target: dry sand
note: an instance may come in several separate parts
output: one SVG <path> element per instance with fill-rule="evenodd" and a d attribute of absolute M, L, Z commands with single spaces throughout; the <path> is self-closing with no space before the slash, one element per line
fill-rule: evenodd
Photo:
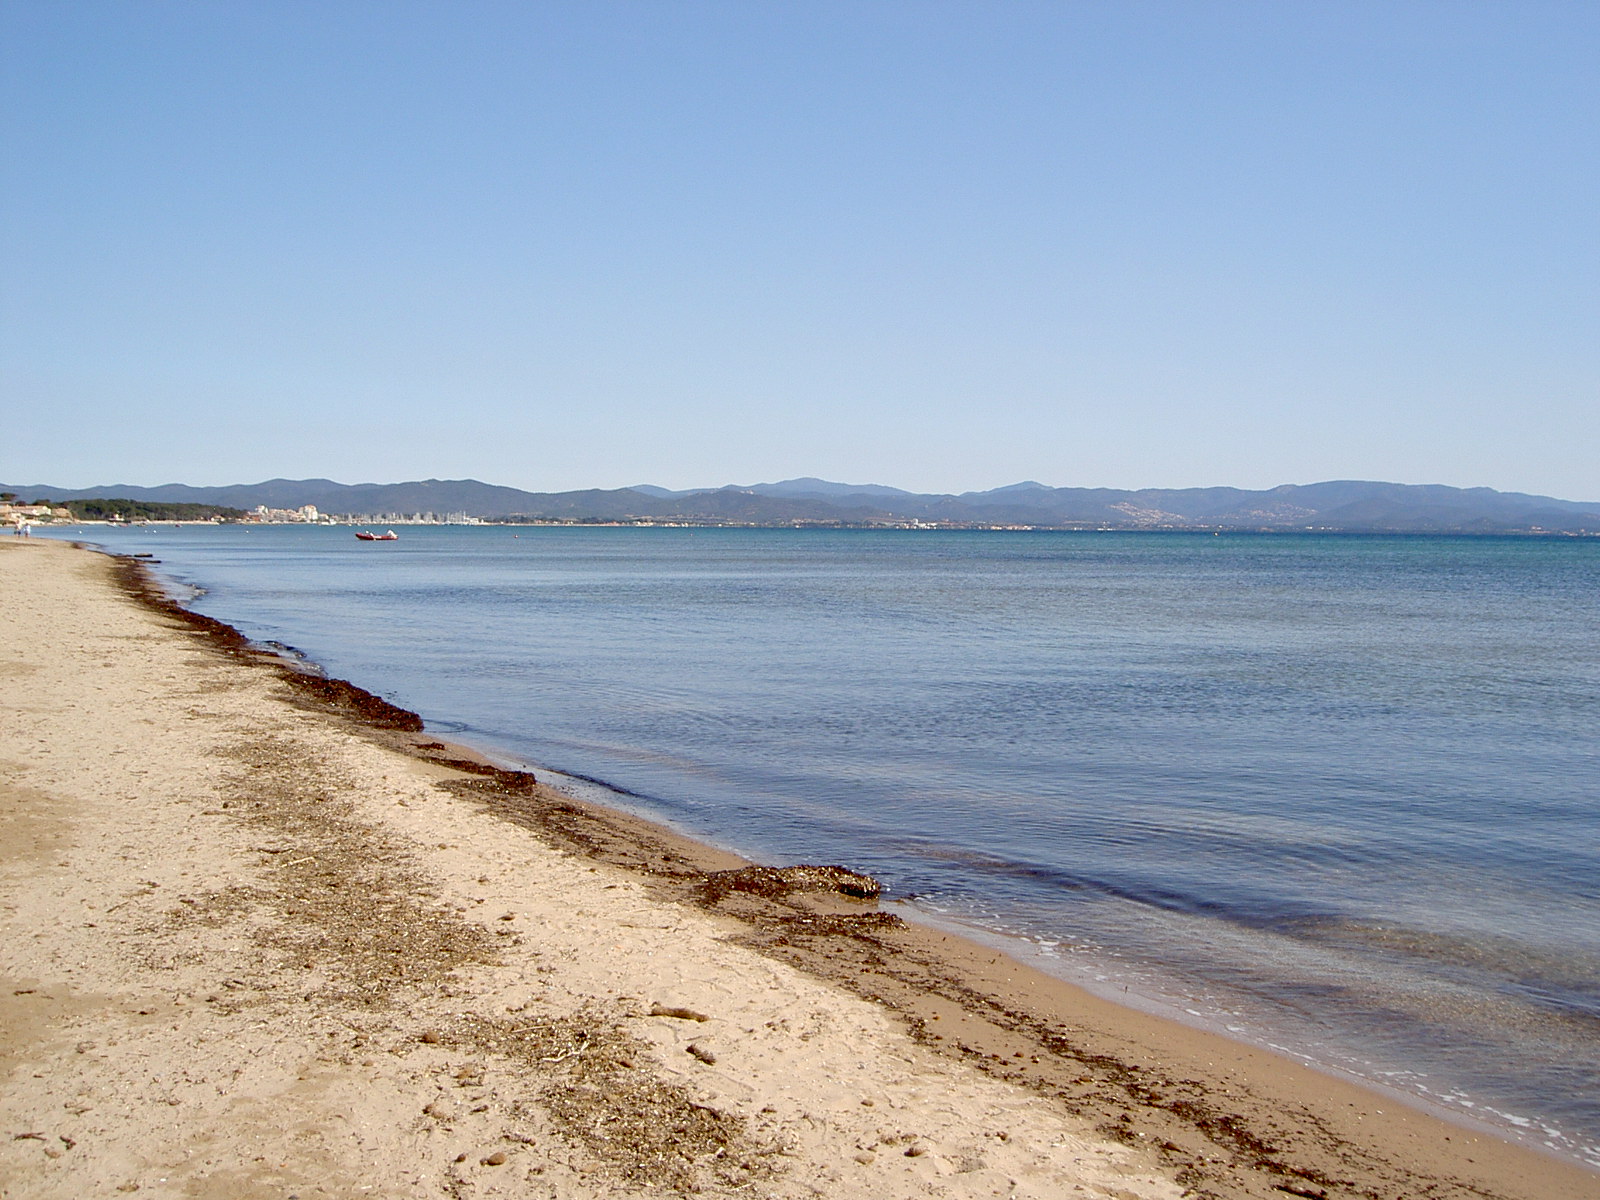
<path fill-rule="evenodd" d="M 301 678 L 221 629 L 143 600 L 130 566 L 52 541 L 0 543 L 0 675 L 6 700 L 0 747 L 0 1197 L 635 1197 L 686 1194 L 751 1197 L 1440 1197 L 1600 1197 L 1600 1177 L 1242 1046 L 1103 1003 L 972 944 L 906 925 L 850 891 L 849 875 L 761 872 L 644 823 L 578 803 L 419 734 L 358 690 Z"/>

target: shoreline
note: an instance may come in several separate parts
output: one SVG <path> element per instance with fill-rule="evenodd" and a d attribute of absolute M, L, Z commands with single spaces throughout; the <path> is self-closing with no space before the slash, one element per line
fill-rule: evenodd
<path fill-rule="evenodd" d="M 1154 986 L 1129 994 L 1129 987 L 1096 975 L 1103 967 L 1115 972 L 1126 968 L 1119 960 L 1087 959 L 1066 970 L 1032 958 L 1033 942 L 1027 935 L 1007 932 L 960 916 L 950 916 L 920 907 L 914 896 L 885 899 L 903 919 L 1027 964 L 1043 975 L 1114 1006 L 1248 1047 L 1349 1084 L 1473 1133 L 1503 1140 L 1591 1172 L 1600 1172 L 1600 1163 L 1518 1129 L 1519 1124 L 1538 1129 L 1540 1122 L 1491 1108 L 1453 1105 L 1426 1092 L 1386 1083 L 1373 1063 L 1360 1063 L 1354 1054 L 1322 1058 L 1295 1050 L 1292 1035 L 1278 1032 L 1268 1021 L 1252 1021 L 1249 1028 L 1227 1026 L 1232 1016 L 1200 1012 L 1188 1006 L 1195 1001 L 1181 993 L 1182 978 L 1173 974 L 1146 976 L 1143 982 Z M 599 778 L 564 773 L 490 742 L 457 741 L 457 733 L 429 733 L 458 758 L 516 773 L 527 772 L 558 779 L 553 789 L 605 812 L 641 822 L 646 829 L 680 839 L 713 855 L 711 860 L 750 865 L 737 846 L 679 826 L 649 812 L 648 799 Z M 144 573 L 149 592 L 181 617 L 198 616 L 191 607 L 205 595 L 204 589 L 161 576 L 160 561 L 147 554 L 122 555 L 98 543 L 83 543 Z M 253 643 L 246 639 L 242 644 L 272 653 L 300 674 L 325 680 L 328 686 L 370 695 L 349 682 L 328 676 L 324 668 L 300 649 L 272 641 Z M 396 710 L 421 722 L 419 715 Z"/>
<path fill-rule="evenodd" d="M 994 1051 L 1011 1046 L 1019 1029 L 1009 1027 L 1020 1013 L 1030 1013 L 1036 1046 L 1052 1041 L 1036 1022 L 1072 1019 L 1080 1005 L 1096 1008 L 1101 1025 L 1092 1034 L 1121 1044 L 1125 1030 L 1112 1030 L 1122 1014 L 1132 1018 L 1139 1031 L 1127 1044 L 1158 1042 L 1176 1057 L 1189 1052 L 1184 1039 L 1154 1036 L 1164 1029 L 1220 1043 L 1220 1047 L 1201 1046 L 1200 1052 L 1225 1058 L 1228 1047 L 1247 1049 L 1255 1059 L 1310 1074 L 1304 1089 L 1314 1093 L 1317 1079 L 1331 1081 L 1367 1096 L 1368 1104 L 1389 1103 L 1477 1138 L 1486 1138 L 1600 1178 L 1600 1169 L 1530 1140 L 1519 1139 L 1513 1131 L 1342 1068 L 1233 1035 L 1198 1018 L 1185 1018 L 1175 1003 L 1146 998 L 1145 1004 L 1130 1004 L 1085 983 L 1024 963 L 1004 948 L 1013 938 L 955 919 L 941 921 L 919 912 L 909 902 L 894 904 L 896 910 L 911 909 L 909 922 L 897 911 L 883 915 L 899 918 L 906 931 L 889 922 L 874 926 L 873 945 L 881 951 L 957 960 L 940 964 L 970 978 L 957 979 L 953 990 L 968 997 L 961 1003 L 978 1022 L 957 1045 L 960 1054 L 987 1070 L 1002 1057 Z M 584 807 L 591 822 L 617 827 L 608 835 L 638 842 L 645 855 L 610 849 L 595 856 L 654 875 L 663 873 L 648 857 L 666 844 L 668 857 L 695 864 L 699 870 L 726 870 L 755 865 L 733 848 L 715 846 L 642 813 L 564 792 L 558 784 L 553 790 L 570 802 Z M 788 955 L 788 960 L 815 975 L 856 990 L 900 1013 L 930 1045 L 946 1039 L 928 1030 L 926 1012 L 911 1009 L 909 996 L 899 989 L 863 986 L 858 976 L 876 974 L 871 967 L 835 968 L 826 949 L 813 948 L 810 953 Z M 429 742 L 419 746 L 400 739 L 392 744 L 426 759 L 475 770 L 485 767 L 510 779 L 513 789 L 524 776 L 555 771 L 537 766 L 507 767 L 492 758 L 496 751 L 426 734 Z M 147 563 L 114 555 L 141 581 L 127 586 L 147 590 L 152 600 L 204 625 L 220 625 L 219 636 L 251 643 L 232 627 L 194 612 L 165 590 Z M 1059 1081 L 1030 1063 L 1006 1063 L 1001 1076 L 1048 1089 Z M 334 687 L 377 702 L 375 708 L 422 719 L 377 698 L 347 680 L 329 680 Z M 626 799 L 626 795 L 602 780 L 582 778 L 580 784 Z M 740 911 L 739 918 L 761 927 L 773 914 L 764 911 Z M 830 927 L 828 937 L 861 938 L 860 932 L 837 925 Z M 322 668 L 294 652 L 300 671 L 317 675 Z M 570 842 L 583 853 L 595 852 L 581 835 Z M 994 1011 L 1001 992 L 1006 1015 L 996 1026 Z M 1119 1076 L 1131 1065 L 1133 1074 L 1151 1067 L 1125 1063 L 1112 1071 Z M 1028 1011 L 1040 992 L 1048 997 L 1035 1014 Z M 422 748 L 430 743 L 441 750 L 437 758 Z M 1090 1052 L 1091 1057 L 1105 1058 L 1102 1046 Z M 750 944 L 765 947 L 759 932 Z M 387 728 L 380 716 L 372 722 L 376 728 Z M 1010 987 L 1013 979 L 1025 981 L 1018 987 Z M 918 929 L 923 936 L 907 936 Z"/>
<path fill-rule="evenodd" d="M 915 898 L 884 897 L 879 903 L 908 924 L 962 944 L 973 962 L 997 953 L 1013 969 L 1025 969 L 1058 986 L 1083 995 L 1118 1012 L 1125 1012 L 1249 1050 L 1366 1093 L 1372 1103 L 1384 1099 L 1475 1136 L 1486 1137 L 1600 1176 L 1600 1167 L 1488 1118 L 1363 1074 L 1360 1070 L 1317 1058 L 1279 1043 L 1273 1030 L 1259 1024 L 1248 1034 L 1225 1028 L 1225 1018 L 1184 1007 L 1193 1001 L 1170 992 L 1138 991 L 1090 976 L 1102 968 L 1097 959 L 1068 972 L 1028 961 L 1038 947 L 1028 936 L 990 928 L 979 922 L 919 908 Z M 756 865 L 735 847 L 716 844 L 627 804 L 633 794 L 594 778 L 570 775 L 535 762 L 518 760 L 505 750 L 428 734 L 458 758 L 509 772 L 535 774 L 555 790 L 610 817 L 638 823 L 656 835 L 685 842 L 707 855 L 706 861 L 748 866 Z M 598 799 L 584 793 L 606 793 Z M 1176 975 L 1166 978 L 1176 988 Z"/>
<path fill-rule="evenodd" d="M 256 527 L 305 527 L 351 529 L 382 525 L 418 528 L 585 529 L 608 528 L 713 530 L 722 529 L 813 532 L 962 533 L 1047 533 L 1188 535 L 1193 537 L 1232 536 L 1448 538 L 1483 539 L 1493 538 L 1562 540 L 1600 538 L 1600 531 L 1535 528 L 1471 529 L 1310 528 L 1221 526 L 1104 525 L 1081 523 L 1059 525 L 974 522 L 932 523 L 897 522 L 869 523 L 824 520 L 801 522 L 753 523 L 707 520 L 582 520 L 555 518 L 521 521 L 484 518 L 461 522 L 394 519 L 367 521 L 217 521 L 193 519 L 143 519 L 134 522 L 87 519 L 33 525 L 37 528 L 75 528 L 85 526 L 128 528 L 141 526 L 176 527 L 228 524 Z"/>
<path fill-rule="evenodd" d="M 479 753 L 427 735 L 418 719 L 351 684 L 300 670 L 253 646 L 232 627 L 181 607 L 132 559 L 109 557 L 123 590 L 156 617 L 198 633 L 229 665 L 290 685 L 302 712 L 309 707 L 362 740 L 420 765 L 436 785 L 498 826 L 525 831 L 592 869 L 624 872 L 657 909 L 715 922 L 727 941 L 860 997 L 889 1015 L 920 1050 L 997 1082 L 1125 1147 L 1195 1196 L 1455 1196 L 1552 1197 L 1600 1196 L 1600 1176 L 1546 1153 L 1422 1111 L 1413 1105 L 1248 1045 L 1111 1002 L 1006 957 L 987 945 L 899 919 L 871 901 L 829 891 L 791 890 L 796 879 L 750 870 L 747 862 L 640 817 L 558 793 L 526 773 L 495 766 Z"/>

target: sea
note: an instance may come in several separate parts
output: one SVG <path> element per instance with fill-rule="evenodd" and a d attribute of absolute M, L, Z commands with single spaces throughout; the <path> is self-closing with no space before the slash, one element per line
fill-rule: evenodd
<path fill-rule="evenodd" d="M 397 542 L 359 543 L 350 528 L 232 525 L 60 530 L 118 553 L 143 554 L 193 606 L 422 714 L 431 730 L 763 863 L 838 862 L 876 875 L 900 912 L 969 934 L 1089 989 L 1350 1075 L 1595 1167 L 1600 1156 L 1600 539 L 1091 532 L 402 526 Z"/>

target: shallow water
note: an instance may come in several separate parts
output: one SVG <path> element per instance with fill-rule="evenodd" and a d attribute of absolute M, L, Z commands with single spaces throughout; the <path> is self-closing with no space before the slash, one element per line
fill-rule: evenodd
<path fill-rule="evenodd" d="M 1600 775 L 1594 730 L 1600 690 L 1600 540 L 1125 534 L 404 527 L 396 544 L 358 544 L 347 528 L 151 527 L 86 533 L 116 551 L 155 553 L 168 575 L 206 589 L 196 606 L 260 639 L 284 642 L 459 736 L 510 756 L 623 788 L 637 809 L 765 861 L 847 861 L 932 913 L 1018 939 L 1048 969 L 1158 998 L 1208 1022 L 1492 1120 L 1579 1159 L 1600 1160 Z"/>

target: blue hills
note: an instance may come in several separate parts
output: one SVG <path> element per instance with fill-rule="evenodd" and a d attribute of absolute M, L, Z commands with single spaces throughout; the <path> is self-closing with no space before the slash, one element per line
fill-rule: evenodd
<path fill-rule="evenodd" d="M 1600 533 L 1600 505 L 1490 489 L 1346 480 L 1252 490 L 1225 487 L 1133 490 L 1050 486 L 1032 481 L 962 494 L 921 494 L 879 484 L 848 484 L 807 477 L 778 482 L 674 491 L 652 486 L 535 493 L 471 480 L 427 480 L 388 484 L 343 484 L 328 479 L 276 480 L 218 487 L 106 485 L 76 489 L 45 485 L 0 485 L 23 500 L 121 499 L 243 507 L 297 508 L 308 504 L 333 514 L 463 513 L 485 519 L 593 521 L 668 521 L 785 526 L 799 524 L 886 525 L 921 523 L 964 526 L 1011 525 L 1064 528 L 1183 529 L 1445 533 Z"/>

